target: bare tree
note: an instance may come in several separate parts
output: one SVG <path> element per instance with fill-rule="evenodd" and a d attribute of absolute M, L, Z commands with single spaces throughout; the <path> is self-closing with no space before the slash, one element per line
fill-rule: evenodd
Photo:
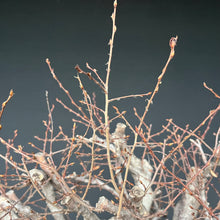
<path fill-rule="evenodd" d="M 76 78 L 83 95 L 83 100 L 75 100 L 59 80 L 56 75 L 49 59 L 45 59 L 50 71 L 60 89 L 64 91 L 70 101 L 69 105 L 57 98 L 57 102 L 73 115 L 72 136 L 66 135 L 61 127 L 54 129 L 53 116 L 54 105 L 50 104 L 47 91 L 46 95 L 46 101 L 48 109 L 48 120 L 44 121 L 45 131 L 44 137 L 34 137 L 39 141 L 38 145 L 28 143 L 37 153 L 33 154 L 25 151 L 21 145 L 15 146 L 14 141 L 17 135 L 17 131 L 14 132 L 14 136 L 9 140 L 0 137 L 1 147 L 6 147 L 6 155 L 0 154 L 0 158 L 5 162 L 5 170 L 1 177 L 0 215 L 0 219 L 45 219 L 50 216 L 57 220 L 70 219 L 73 212 L 77 219 L 80 215 L 85 219 L 100 219 L 101 213 L 106 212 L 111 214 L 110 219 L 157 219 L 168 218 L 168 214 L 173 220 L 182 219 L 220 219 L 219 189 L 216 185 L 217 169 L 220 164 L 220 127 L 215 134 L 215 146 L 210 146 L 206 143 L 205 138 L 213 120 L 220 108 L 220 104 L 214 109 L 209 112 L 207 116 L 194 130 L 190 130 L 189 126 L 182 128 L 169 119 L 160 132 L 152 133 L 151 125 L 145 124 L 145 119 L 154 98 L 158 91 L 164 75 L 170 62 L 175 57 L 175 48 L 178 37 L 172 37 L 169 42 L 170 52 L 168 59 L 161 73 L 157 78 L 157 82 L 153 91 L 140 94 L 134 94 L 113 98 L 109 96 L 109 85 L 114 39 L 116 31 L 116 18 L 117 0 L 113 3 L 114 9 L 112 16 L 112 35 L 109 42 L 109 55 L 105 80 L 101 78 L 97 70 L 86 64 L 87 72 L 77 65 L 75 68 L 77 72 Z M 125 113 L 111 103 L 116 103 L 123 99 L 138 98 L 142 98 L 146 105 L 142 115 L 134 108 L 134 114 L 140 122 L 134 127 L 127 119 Z M 82 75 L 84 75 L 94 82 L 105 96 L 105 105 L 103 109 L 96 105 L 95 96 L 88 93 L 83 84 Z M 99 199 L 95 205 L 90 205 L 88 193 L 93 189 L 99 190 Z M 210 190 L 214 190 L 218 200 L 214 206 L 210 206 L 209 202 Z M 0 121 L 7 104 L 14 95 L 11 89 L 8 99 L 3 104 L 0 113 Z M 76 126 L 82 126 L 86 129 L 83 135 L 77 134 Z M 115 116 L 111 118 L 108 111 L 111 106 L 115 109 Z M 204 87 L 210 91 L 216 98 L 220 98 L 215 92 L 204 83 Z M 134 151 L 138 148 L 142 149 L 142 157 L 136 156 Z M 113 122 L 118 122 L 114 132 L 110 132 Z M 74 168 L 76 164 L 81 168 L 81 172 L 77 173 Z M 20 160 L 14 160 L 12 155 L 16 154 Z M 112 197 L 104 196 L 106 190 Z M 132 139 L 127 134 L 127 130 L 132 134 Z M 128 145 L 128 138 L 134 143 Z M 204 132 L 199 131 L 203 126 Z"/>

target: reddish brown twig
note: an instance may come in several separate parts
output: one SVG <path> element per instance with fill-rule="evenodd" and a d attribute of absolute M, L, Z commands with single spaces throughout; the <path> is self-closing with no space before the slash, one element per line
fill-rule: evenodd
<path fill-rule="evenodd" d="M 13 96 L 14 94 L 13 90 L 11 89 L 9 93 L 9 95 L 7 99 L 7 100 L 2 103 L 2 108 L 0 112 L 0 122 L 5 108 L 7 104 Z M 0 131 L 2 127 L 2 126 L 0 123 Z"/>
<path fill-rule="evenodd" d="M 216 92 L 215 93 L 213 89 L 207 86 L 205 82 L 204 81 L 203 86 L 211 92 L 216 98 L 220 99 L 220 97 Z"/>

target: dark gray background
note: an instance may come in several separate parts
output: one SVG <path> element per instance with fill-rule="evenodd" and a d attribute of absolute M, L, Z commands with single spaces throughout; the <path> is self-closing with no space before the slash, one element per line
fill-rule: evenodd
<path fill-rule="evenodd" d="M 15 95 L 8 105 L 1 122 L 3 126 L 0 135 L 6 139 L 12 137 L 14 129 L 19 129 L 16 144 L 21 144 L 31 150 L 27 143 L 34 140 L 34 135 L 42 136 L 45 132 L 41 121 L 47 119 L 47 108 L 45 98 L 45 89 L 49 92 L 50 102 L 56 105 L 54 112 L 54 126 L 62 125 L 66 133 L 71 134 L 72 116 L 55 102 L 55 97 L 61 98 L 69 105 L 67 98 L 53 79 L 45 62 L 49 57 L 58 77 L 76 100 L 83 99 L 75 77 L 76 73 L 74 67 L 77 63 L 85 70 L 86 61 L 93 67 L 97 69 L 104 80 L 106 72 L 105 72 L 109 49 L 108 42 L 111 35 L 111 21 L 110 16 L 113 9 L 111 0 L 52 0 L 24 1 L 0 0 L 0 103 L 7 98 L 10 88 L 14 89 Z M 152 91 L 155 85 L 169 54 L 169 39 L 173 36 L 179 35 L 175 58 L 170 64 L 159 91 L 147 117 L 146 122 L 153 125 L 153 130 L 158 131 L 167 118 L 172 118 L 178 125 L 183 126 L 189 123 L 192 130 L 208 115 L 209 110 L 215 108 L 219 102 L 212 94 L 205 89 L 202 84 L 204 81 L 219 94 L 220 68 L 219 44 L 220 36 L 220 1 L 202 1 L 138 0 L 119 0 L 116 23 L 117 28 L 110 81 L 110 96 L 113 97 Z M 134 125 L 137 121 L 133 114 L 133 104 L 141 114 L 146 103 L 142 99 L 129 100 L 114 104 L 119 107 L 121 111 L 127 110 L 127 118 Z M 85 89 L 96 92 L 98 105 L 103 106 L 104 97 L 101 91 L 83 76 Z M 216 131 L 220 121 L 218 113 L 206 140 L 212 147 L 214 143 L 214 138 L 211 133 Z"/>

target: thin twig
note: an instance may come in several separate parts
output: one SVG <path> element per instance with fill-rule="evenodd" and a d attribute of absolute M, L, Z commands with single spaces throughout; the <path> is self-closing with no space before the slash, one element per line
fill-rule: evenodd
<path fill-rule="evenodd" d="M 86 72 L 82 70 L 79 66 L 80 65 L 76 65 L 75 68 L 76 69 L 78 73 L 83 74 L 87 76 L 88 76 L 88 78 L 94 82 L 96 84 L 105 92 L 106 92 L 104 87 L 93 77 L 92 76 L 90 72 Z"/>
<path fill-rule="evenodd" d="M 212 93 L 213 93 L 213 94 L 216 98 L 220 99 L 220 97 L 213 89 L 208 87 L 204 81 L 203 86 L 207 89 Z"/>
<path fill-rule="evenodd" d="M 13 90 L 11 89 L 9 93 L 9 95 L 7 99 L 7 100 L 2 103 L 2 108 L 0 112 L 0 122 L 5 108 L 7 104 L 13 96 L 14 94 Z M 0 123 L 0 131 L 2 127 L 2 126 Z"/>
<path fill-rule="evenodd" d="M 123 192 L 124 192 L 127 180 L 129 168 L 132 156 L 134 152 L 135 148 L 137 144 L 138 135 L 138 131 L 140 130 L 146 115 L 152 102 L 155 95 L 159 90 L 159 86 L 161 83 L 161 81 L 166 71 L 168 65 L 174 56 L 175 52 L 174 48 L 175 48 L 178 37 L 177 35 L 176 37 L 172 37 L 170 40 L 170 48 L 171 48 L 169 57 L 162 71 L 162 72 L 158 78 L 158 80 L 154 90 L 149 100 L 142 117 L 138 127 L 137 126 L 136 131 L 133 146 L 130 155 L 128 159 L 127 165 L 125 173 L 123 185 L 120 195 L 118 212 L 117 213 L 117 217 L 120 217 L 120 212 L 122 207 L 123 199 Z"/>
<path fill-rule="evenodd" d="M 107 68 L 107 73 L 105 85 L 106 92 L 105 95 L 105 129 L 106 137 L 107 151 L 107 155 L 108 165 L 110 173 L 112 183 L 115 189 L 119 194 L 120 192 L 120 191 L 117 186 L 113 172 L 110 155 L 110 138 L 109 129 L 110 131 L 109 124 L 109 117 L 108 113 L 109 109 L 109 88 L 108 90 L 110 72 L 111 62 L 112 59 L 113 45 L 116 29 L 115 21 L 116 17 L 117 0 L 115 0 L 113 4 L 114 8 L 114 10 L 111 17 L 112 19 L 112 34 L 111 38 L 109 42 L 110 47 L 108 63 Z"/>
<path fill-rule="evenodd" d="M 86 63 L 86 67 L 95 73 L 97 77 L 103 86 L 105 86 L 105 84 L 97 72 L 97 70 L 92 68 L 93 67 L 90 67 L 88 63 Z"/>
<path fill-rule="evenodd" d="M 147 96 L 152 94 L 152 92 L 147 92 L 149 93 L 142 94 L 130 95 L 118 97 L 110 99 L 109 98 L 109 103 L 115 101 L 119 101 L 123 99 L 132 98 L 142 97 Z"/>

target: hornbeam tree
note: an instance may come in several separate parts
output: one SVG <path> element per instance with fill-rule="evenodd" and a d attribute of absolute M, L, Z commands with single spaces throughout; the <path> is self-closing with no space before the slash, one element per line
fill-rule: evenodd
<path fill-rule="evenodd" d="M 114 39 L 116 31 L 116 18 L 117 0 L 113 2 L 112 25 L 112 31 L 109 43 L 109 54 L 105 78 L 99 74 L 97 70 L 87 63 L 85 67 L 75 66 L 76 76 L 82 95 L 82 100 L 76 100 L 63 85 L 56 75 L 50 60 L 46 59 L 51 75 L 68 98 L 69 104 L 59 99 L 55 99 L 64 109 L 73 115 L 71 135 L 67 135 L 61 126 L 55 129 L 53 118 L 54 105 L 50 104 L 48 92 L 46 92 L 46 102 L 48 109 L 48 119 L 42 122 L 45 128 L 44 137 L 35 137 L 38 144 L 28 143 L 35 153 L 26 152 L 23 146 L 13 144 L 18 132 L 14 131 L 14 136 L 7 140 L 0 136 L 1 149 L 5 147 L 6 153 L 0 155 L 4 170 L 1 169 L 0 184 L 0 218 L 5 220 L 12 219 L 55 219 L 59 220 L 83 218 L 89 220 L 103 219 L 104 214 L 110 219 L 128 219 L 132 220 L 151 219 L 171 219 L 175 220 L 186 219 L 220 219 L 219 187 L 216 185 L 220 163 L 220 128 L 214 133 L 213 138 L 215 144 L 211 146 L 206 143 L 206 135 L 210 128 L 213 120 L 220 109 L 220 104 L 210 111 L 201 123 L 192 131 L 188 125 L 183 128 L 174 123 L 172 119 L 168 119 L 160 131 L 153 133 L 151 125 L 146 124 L 146 117 L 160 86 L 169 64 L 174 57 L 178 36 L 172 37 L 169 42 L 170 50 L 166 64 L 158 76 L 154 90 L 140 94 L 134 94 L 116 97 L 110 97 L 109 88 Z M 134 108 L 134 115 L 139 122 L 135 125 L 129 121 L 125 111 L 121 111 L 117 106 L 117 102 L 133 98 L 141 98 L 146 105 L 141 114 Z M 100 94 L 104 97 L 104 109 L 97 105 L 94 94 L 89 94 L 84 84 L 85 77 L 92 81 L 100 90 Z M 0 121 L 7 105 L 14 95 L 12 89 L 7 100 L 2 103 L 2 108 L 0 112 Z M 216 193 L 216 204 L 210 206 L 210 189 Z M 216 92 L 204 83 L 204 87 L 218 100 L 220 97 Z M 98 194 L 98 198 L 92 206 L 91 193 L 94 189 Z M 85 133 L 81 134 L 76 130 L 79 126 L 84 128 Z M 115 113 L 113 117 L 108 113 L 113 108 Z M 136 154 L 137 148 L 142 152 L 141 156 Z"/>

